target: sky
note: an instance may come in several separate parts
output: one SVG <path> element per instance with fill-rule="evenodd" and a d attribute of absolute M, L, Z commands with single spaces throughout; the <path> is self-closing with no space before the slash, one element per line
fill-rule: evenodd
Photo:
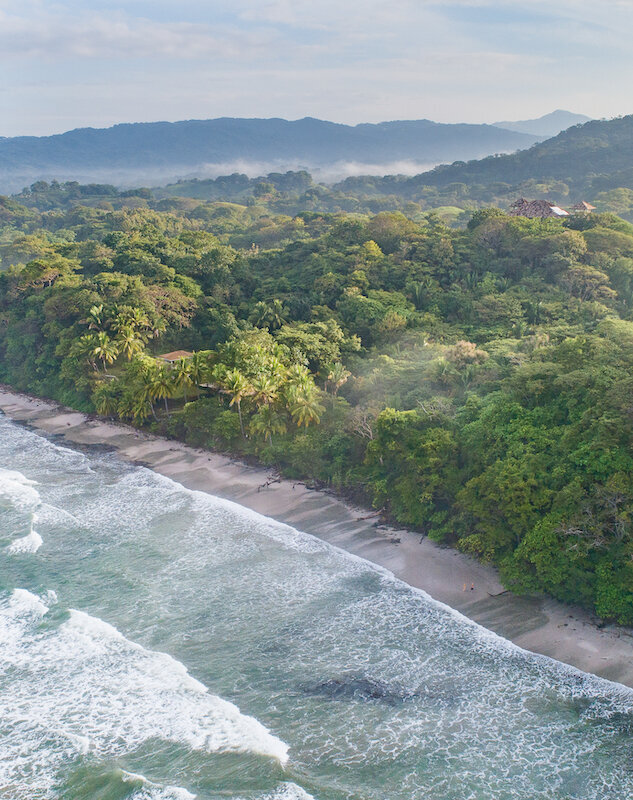
<path fill-rule="evenodd" d="M 0 136 L 45 135 L 80 127 L 105 127 L 121 122 L 215 118 L 223 116 L 300 118 L 310 116 L 351 124 L 398 119 L 430 119 L 442 122 L 489 122 L 537 117 L 560 107 L 599 118 L 631 113 L 633 0 L 318 0 L 0 0 Z"/>

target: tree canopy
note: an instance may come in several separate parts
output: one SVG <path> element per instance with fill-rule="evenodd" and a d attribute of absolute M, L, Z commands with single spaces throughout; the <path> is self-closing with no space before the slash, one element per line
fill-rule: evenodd
<path fill-rule="evenodd" d="M 633 624 L 633 226 L 609 213 L 563 221 L 516 219 L 497 209 L 479 209 L 463 227 L 449 227 L 436 214 L 382 209 L 378 214 L 279 209 L 284 198 L 263 181 L 254 205 L 195 201 L 172 204 L 168 209 L 149 208 L 147 196 L 127 206 L 116 189 L 89 205 L 73 205 L 36 186 L 47 202 L 22 205 L 13 198 L 0 205 L 0 380 L 20 389 L 176 436 L 190 442 L 259 458 L 295 476 L 342 491 L 439 540 L 498 565 L 505 583 L 515 591 L 542 592 L 591 608 L 602 618 Z M 170 351 L 185 351 L 175 362 L 160 358 Z M 80 200 L 97 195 L 75 189 Z"/>

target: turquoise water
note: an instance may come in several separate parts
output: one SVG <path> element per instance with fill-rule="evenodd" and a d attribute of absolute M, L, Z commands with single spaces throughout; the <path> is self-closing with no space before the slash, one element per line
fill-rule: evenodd
<path fill-rule="evenodd" d="M 382 572 L 315 539 L 228 502 L 188 490 L 148 470 L 127 465 L 110 453 L 70 450 L 0 417 L 0 799 L 5 800 L 225 799 L 260 800 L 622 800 L 633 797 L 633 691 L 525 653 Z"/>

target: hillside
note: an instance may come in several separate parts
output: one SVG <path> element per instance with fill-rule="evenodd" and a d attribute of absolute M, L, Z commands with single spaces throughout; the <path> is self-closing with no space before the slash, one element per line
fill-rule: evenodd
<path fill-rule="evenodd" d="M 455 163 L 449 166 L 441 166 L 430 172 L 417 176 L 411 180 L 411 186 L 422 184 L 439 186 L 454 182 L 488 185 L 497 181 L 514 184 L 529 180 L 561 180 L 581 188 L 590 186 L 603 176 L 612 182 L 617 179 L 627 181 L 616 185 L 624 186 L 633 183 L 633 115 L 605 121 L 596 120 L 569 129 L 528 149 L 511 155 L 493 156 L 471 163 Z"/>
<path fill-rule="evenodd" d="M 523 120 L 519 121 L 503 121 L 494 123 L 495 126 L 517 132 L 525 133 L 544 138 L 549 138 L 554 136 L 574 125 L 583 124 L 590 121 L 591 117 L 559 109 L 536 119 Z"/>
<path fill-rule="evenodd" d="M 350 162 L 367 166 L 367 171 L 420 171 L 440 163 L 479 158 L 494 153 L 506 153 L 535 144 L 537 137 L 522 133 L 502 130 L 490 125 L 442 124 L 426 120 L 389 122 L 351 126 L 309 118 L 293 121 L 278 119 L 223 119 L 193 120 L 174 123 L 162 122 L 117 125 L 107 129 L 79 129 L 55 136 L 6 138 L 0 140 L 0 192 L 16 191 L 37 180 L 103 180 L 120 185 L 156 183 L 183 176 L 202 175 L 211 176 L 237 171 L 262 174 L 269 169 L 287 169 L 292 167 L 329 168 L 340 177 L 349 174 L 347 166 Z"/>
<path fill-rule="evenodd" d="M 605 121 L 593 121 L 571 128 L 526 150 L 509 155 L 490 156 L 480 160 L 442 165 L 413 177 L 401 175 L 350 177 L 332 187 L 341 195 L 382 202 L 395 197 L 400 204 L 411 202 L 422 203 L 425 208 L 448 205 L 471 209 L 490 204 L 506 207 L 516 198 L 522 196 L 553 200 L 564 205 L 583 199 L 590 201 L 602 211 L 611 211 L 633 220 L 633 115 Z"/>

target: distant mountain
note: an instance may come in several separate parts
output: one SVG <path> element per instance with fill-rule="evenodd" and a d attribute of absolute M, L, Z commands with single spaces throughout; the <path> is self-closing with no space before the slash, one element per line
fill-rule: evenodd
<path fill-rule="evenodd" d="M 258 174 L 275 169 L 306 168 L 341 176 L 361 172 L 380 174 L 399 172 L 416 173 L 440 163 L 474 159 L 495 153 L 507 153 L 531 146 L 539 137 L 531 134 L 501 129 L 492 125 L 442 124 L 427 120 L 398 121 L 350 126 L 309 118 L 299 120 L 222 118 L 211 120 L 124 124 L 105 129 L 84 128 L 49 137 L 17 137 L 0 139 L 0 191 L 13 191 L 37 180 L 105 181 L 121 185 L 153 184 L 180 177 L 219 175 L 237 171 Z"/>
<path fill-rule="evenodd" d="M 555 136 L 559 133 L 577 124 L 583 124 L 591 120 L 591 117 L 562 110 L 557 110 L 539 118 L 519 121 L 505 121 L 492 123 L 497 127 L 516 132 L 530 134 L 542 138 L 549 138 Z"/>

